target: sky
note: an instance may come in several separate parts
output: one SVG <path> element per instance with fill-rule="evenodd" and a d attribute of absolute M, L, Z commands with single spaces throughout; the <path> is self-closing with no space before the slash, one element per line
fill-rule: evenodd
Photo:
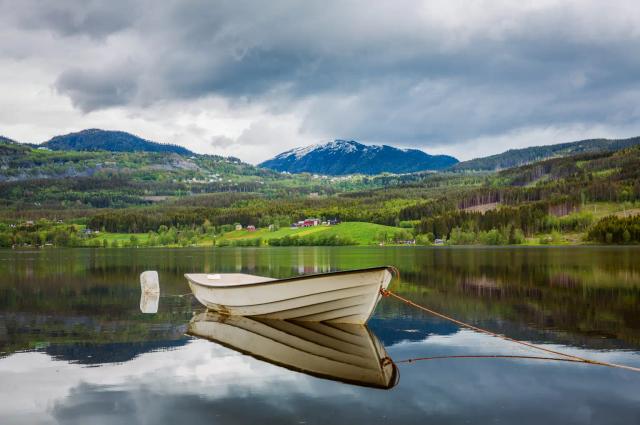
<path fill-rule="evenodd" d="M 179 144 L 201 153 L 232 155 L 255 164 L 287 149 L 340 138 L 454 155 L 462 160 L 498 153 L 508 149 L 599 137 L 619 138 L 640 135 L 640 4 L 636 1 L 401 1 L 184 1 L 124 0 L 0 1 L 0 134 L 19 141 L 40 143 L 56 135 L 92 128 L 127 131 L 150 140 Z"/>

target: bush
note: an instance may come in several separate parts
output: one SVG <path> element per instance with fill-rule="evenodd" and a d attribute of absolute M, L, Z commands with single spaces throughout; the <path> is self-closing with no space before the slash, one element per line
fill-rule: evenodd
<path fill-rule="evenodd" d="M 453 245 L 466 245 L 473 244 L 477 243 L 478 239 L 476 233 L 472 231 L 463 231 L 460 227 L 456 227 L 452 229 L 448 242 L 448 244 Z"/>
<path fill-rule="evenodd" d="M 12 246 L 13 245 L 13 241 L 10 235 L 4 233 L 0 233 L 0 247 L 4 248 L 8 248 Z"/>
<path fill-rule="evenodd" d="M 562 241 L 562 237 L 561 236 L 557 231 L 554 231 L 550 234 L 544 235 L 539 238 L 539 243 L 543 245 L 554 244 L 558 244 Z"/>
<path fill-rule="evenodd" d="M 493 229 L 486 232 L 480 232 L 479 237 L 481 243 L 487 245 L 506 245 L 508 242 L 508 238 L 504 236 L 502 232 L 497 229 Z"/>
<path fill-rule="evenodd" d="M 336 235 L 325 236 L 321 235 L 312 235 L 304 237 L 292 236 L 287 235 L 281 238 L 276 238 L 268 240 L 268 244 L 271 246 L 339 246 L 356 245 L 356 242 L 348 238 L 340 237 Z"/>
<path fill-rule="evenodd" d="M 261 238 L 255 238 L 251 239 L 240 239 L 234 240 L 230 242 L 230 245 L 236 247 L 253 247 L 253 246 L 257 247 L 261 246 L 262 241 Z"/>
<path fill-rule="evenodd" d="M 216 246 L 221 247 L 226 247 L 231 245 L 230 241 L 225 239 L 222 239 L 217 241 Z"/>
<path fill-rule="evenodd" d="M 526 238 L 523 231 L 520 229 L 514 229 L 512 234 L 510 234 L 509 239 L 509 244 L 522 244 L 526 242 Z"/>
<path fill-rule="evenodd" d="M 416 244 L 419 245 L 425 245 L 427 246 L 432 245 L 433 241 L 432 236 L 434 235 L 430 234 L 420 234 L 416 236 Z"/>
<path fill-rule="evenodd" d="M 494 228 L 487 231 L 476 232 L 458 227 L 453 228 L 447 243 L 451 245 L 469 245 L 473 244 L 494 245 L 521 244 L 526 241 L 523 230 L 508 226 L 507 227 L 499 229 Z"/>

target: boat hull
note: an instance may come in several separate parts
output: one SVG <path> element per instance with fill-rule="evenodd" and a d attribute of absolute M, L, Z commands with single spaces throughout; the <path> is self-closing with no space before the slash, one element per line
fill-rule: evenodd
<path fill-rule="evenodd" d="M 388 389 L 397 384 L 399 376 L 395 365 L 388 356 L 381 342 L 364 325 L 300 322 L 224 315 L 213 312 L 207 312 L 194 317 L 191 321 L 187 333 L 192 336 L 203 338 L 263 361 L 317 377 L 353 384 L 378 388 Z"/>
<path fill-rule="evenodd" d="M 253 316 L 271 319 L 360 324 L 367 322 L 381 296 L 380 290 L 387 288 L 393 276 L 390 268 L 386 267 L 303 276 L 287 279 L 273 280 L 266 278 L 257 283 L 246 283 L 235 285 L 203 282 L 203 275 L 185 274 L 195 298 L 208 308 L 228 315 Z"/>

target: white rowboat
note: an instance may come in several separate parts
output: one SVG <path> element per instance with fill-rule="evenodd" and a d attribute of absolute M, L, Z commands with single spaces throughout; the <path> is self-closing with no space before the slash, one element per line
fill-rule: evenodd
<path fill-rule="evenodd" d="M 360 324 L 366 324 L 381 296 L 380 290 L 387 288 L 393 277 L 393 266 L 371 268 L 301 276 L 283 279 L 277 279 L 240 273 L 220 274 L 184 274 L 194 295 L 207 308 L 227 315 L 252 316 L 271 319 Z"/>
<path fill-rule="evenodd" d="M 203 338 L 263 361 L 317 377 L 358 385 L 386 389 L 393 387 L 398 383 L 399 375 L 396 366 L 387 355 L 384 347 L 366 326 L 349 324 L 300 322 L 231 316 L 208 312 L 196 316 L 191 320 L 187 333 L 192 336 Z"/>

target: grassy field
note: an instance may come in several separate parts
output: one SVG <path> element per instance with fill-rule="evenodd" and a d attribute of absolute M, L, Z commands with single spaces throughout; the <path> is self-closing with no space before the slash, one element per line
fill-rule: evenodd
<path fill-rule="evenodd" d="M 275 230 L 260 228 L 254 231 L 249 231 L 245 229 L 228 232 L 221 235 L 196 235 L 190 239 L 162 246 L 196 246 L 231 245 L 242 245 L 238 242 L 247 242 L 261 240 L 261 245 L 268 245 L 269 240 L 287 237 L 327 237 L 336 236 L 341 239 L 349 241 L 356 245 L 375 245 L 379 243 L 382 235 L 386 234 L 387 244 L 400 232 L 406 233 L 409 229 L 364 222 L 344 222 L 333 226 L 316 226 L 304 228 L 292 228 L 286 227 Z M 591 215 L 593 223 L 605 216 L 614 215 L 621 217 L 640 214 L 640 205 L 636 203 L 599 203 L 586 203 L 581 209 L 582 212 L 587 212 Z M 586 230 L 581 232 L 577 231 L 560 233 L 560 232 L 534 234 L 526 238 L 523 245 L 578 245 L 587 243 Z M 132 237 L 136 238 L 135 245 L 142 246 L 149 246 L 149 234 L 145 233 L 130 234 L 102 232 L 84 243 L 89 246 L 102 246 L 106 239 L 108 246 L 132 246 Z M 491 203 L 489 209 L 500 206 Z M 154 239 L 153 246 L 160 246 Z"/>
<path fill-rule="evenodd" d="M 304 237 L 314 235 L 331 236 L 335 235 L 344 238 L 352 240 L 359 245 L 372 245 L 378 242 L 378 235 L 385 232 L 390 235 L 406 230 L 398 227 L 379 225 L 380 224 L 361 222 L 346 222 L 331 226 L 317 226 L 305 228 L 283 228 L 273 231 L 266 229 L 258 229 L 255 231 L 248 231 L 245 229 L 226 233 L 220 239 L 225 239 L 231 241 L 245 239 L 255 239 L 260 238 L 265 241 L 290 236 Z"/>
<path fill-rule="evenodd" d="M 138 244 L 143 245 L 147 243 L 149 235 L 145 233 L 119 233 L 101 232 L 93 238 L 89 240 L 89 244 L 99 242 L 101 247 L 105 239 L 110 246 L 126 246 L 131 243 L 132 236 L 137 238 Z"/>
<path fill-rule="evenodd" d="M 400 232 L 408 230 L 402 228 L 362 222 L 345 222 L 332 226 L 317 226 L 305 228 L 283 228 L 273 231 L 263 228 L 252 231 L 246 229 L 228 232 L 220 236 L 215 237 L 215 242 L 226 241 L 246 241 L 260 239 L 265 243 L 272 239 L 278 239 L 286 236 L 307 237 L 320 234 L 324 236 L 335 236 L 352 241 L 358 245 L 371 245 L 379 243 L 379 236 L 386 233 L 389 238 Z M 90 246 L 101 245 L 106 240 L 109 246 L 129 246 L 133 236 L 137 239 L 136 244 L 140 246 L 148 245 L 149 235 L 145 233 L 139 233 L 131 234 L 102 232 L 88 240 L 85 244 Z M 197 236 L 195 242 L 188 245 L 209 246 L 214 245 L 214 237 L 211 235 Z M 169 244 L 168 246 L 179 246 L 179 244 Z"/>

